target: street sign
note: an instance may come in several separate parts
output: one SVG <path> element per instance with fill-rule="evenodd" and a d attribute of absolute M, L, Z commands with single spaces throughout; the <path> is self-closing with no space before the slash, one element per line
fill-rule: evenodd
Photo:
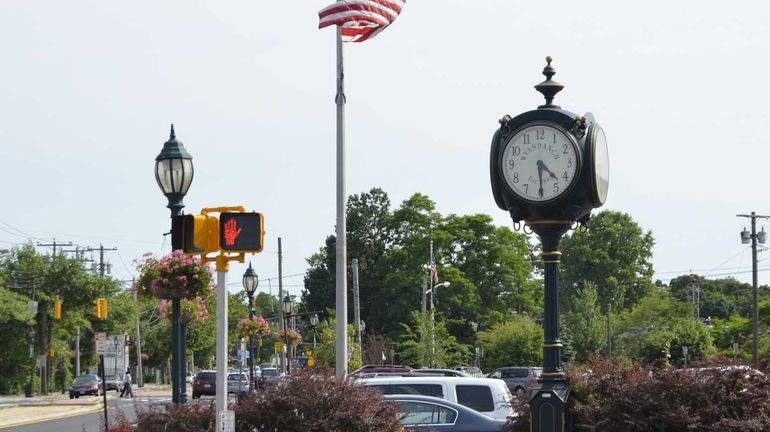
<path fill-rule="evenodd" d="M 96 351 L 97 355 L 105 355 L 109 350 L 107 337 L 105 332 L 95 332 L 95 339 Z"/>
<path fill-rule="evenodd" d="M 218 427 L 217 431 L 222 432 L 235 432 L 235 415 L 234 411 L 221 411 L 219 414 L 219 418 Z"/>
<path fill-rule="evenodd" d="M 284 350 L 284 346 L 283 342 L 279 341 L 277 342 L 275 342 L 275 351 L 278 352 L 283 352 Z"/>
<path fill-rule="evenodd" d="M 37 367 L 42 368 L 46 366 L 46 355 L 38 355 L 36 363 Z"/>

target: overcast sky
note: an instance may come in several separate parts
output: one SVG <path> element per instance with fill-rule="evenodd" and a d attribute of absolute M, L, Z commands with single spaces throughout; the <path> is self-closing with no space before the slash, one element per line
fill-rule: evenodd
<path fill-rule="evenodd" d="M 655 237 L 654 261 L 656 277 L 665 281 L 689 272 L 751 281 L 751 248 L 740 243 L 739 231 L 750 224 L 736 213 L 770 214 L 767 190 L 769 117 L 767 72 L 770 65 L 770 3 L 759 1 L 615 1 L 409 0 L 396 22 L 370 42 L 345 45 L 347 138 L 347 190 L 350 195 L 381 186 L 390 196 L 393 208 L 417 191 L 431 197 L 442 214 L 491 214 L 498 225 L 512 226 L 509 216 L 495 206 L 489 183 L 489 147 L 500 116 L 535 109 L 544 100 L 532 87 L 541 81 L 546 55 L 554 57 L 555 79 L 566 86 L 554 102 L 575 113 L 593 112 L 607 134 L 610 156 L 610 186 L 606 209 L 627 212 Z M 0 208 L 0 249 L 32 242 L 70 241 L 81 246 L 119 248 L 106 254 L 116 278 L 127 280 L 136 274 L 132 261 L 147 251 L 160 255 L 171 249 L 162 235 L 170 226 L 167 202 L 154 181 L 154 160 L 168 137 L 170 122 L 195 161 L 195 178 L 185 201 L 187 214 L 207 207 L 238 204 L 265 214 L 267 231 L 265 252 L 249 258 L 262 279 L 259 289 L 276 293 L 277 277 L 277 237 L 283 240 L 285 287 L 299 295 L 307 257 L 318 250 L 335 226 L 335 38 L 333 28 L 318 30 L 317 12 L 331 0 L 167 1 L 0 0 L 0 177 L 4 186 Z M 238 290 L 245 266 L 232 264 L 229 281 Z M 759 284 L 767 284 L 770 265 L 760 261 Z"/>

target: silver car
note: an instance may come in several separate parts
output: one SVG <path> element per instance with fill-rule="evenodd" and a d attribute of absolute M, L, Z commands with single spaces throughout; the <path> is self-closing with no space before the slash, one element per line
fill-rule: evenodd
<path fill-rule="evenodd" d="M 248 394 L 250 385 L 248 375 L 245 373 L 235 372 L 237 373 L 229 373 L 227 376 L 227 393 L 230 394 L 232 393 L 237 395 L 242 394 Z"/>

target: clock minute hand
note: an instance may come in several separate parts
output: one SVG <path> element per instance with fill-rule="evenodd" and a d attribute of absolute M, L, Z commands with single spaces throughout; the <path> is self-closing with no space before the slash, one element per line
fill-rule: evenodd
<path fill-rule="evenodd" d="M 540 186 L 538 191 L 539 197 L 541 197 L 542 198 L 544 193 L 542 185 L 542 174 L 544 169 L 547 169 L 544 164 L 541 160 L 537 160 L 537 165 L 539 181 Z"/>

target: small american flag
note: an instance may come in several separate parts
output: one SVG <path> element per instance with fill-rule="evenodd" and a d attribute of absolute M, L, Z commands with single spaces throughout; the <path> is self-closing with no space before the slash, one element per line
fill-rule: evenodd
<path fill-rule="evenodd" d="M 319 29 L 332 25 L 339 25 L 341 29 L 341 37 L 343 42 L 362 42 L 375 36 L 389 25 L 396 19 L 407 0 L 342 0 L 324 8 L 319 13 L 320 22 Z"/>
<path fill-rule="evenodd" d="M 432 253 L 431 255 L 431 259 L 429 265 L 429 266 L 431 277 L 432 284 L 434 285 L 438 284 L 439 278 L 437 263 L 436 262 L 435 257 Z"/>

